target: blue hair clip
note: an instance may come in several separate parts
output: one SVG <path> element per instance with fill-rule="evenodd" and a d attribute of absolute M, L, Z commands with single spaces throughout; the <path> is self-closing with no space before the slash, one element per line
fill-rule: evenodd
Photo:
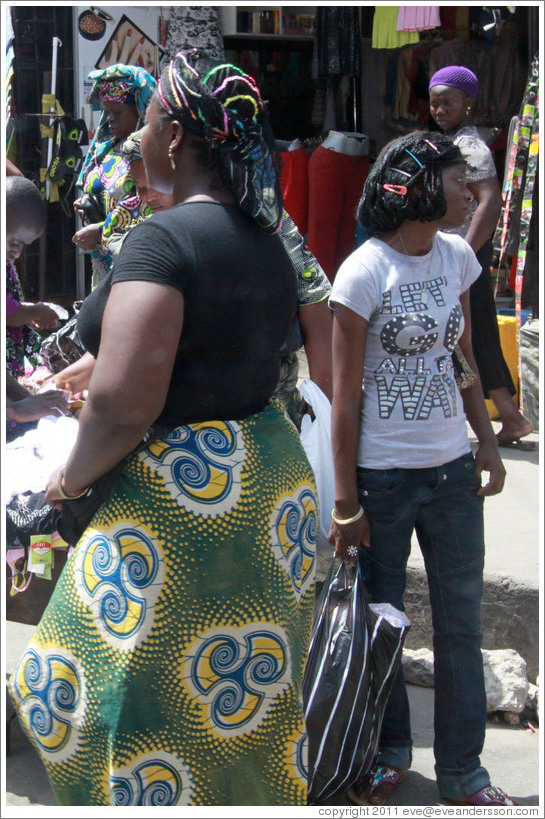
<path fill-rule="evenodd" d="M 423 163 L 409 150 L 406 148 L 404 148 L 404 151 L 408 153 L 417 163 L 421 168 L 424 167 Z"/>

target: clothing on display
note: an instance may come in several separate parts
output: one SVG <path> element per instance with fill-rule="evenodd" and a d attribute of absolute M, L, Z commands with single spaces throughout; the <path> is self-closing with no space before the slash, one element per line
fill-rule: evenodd
<path fill-rule="evenodd" d="M 309 248 L 319 261 L 327 276 L 332 282 L 339 267 L 354 249 L 356 221 L 355 213 L 369 169 L 370 160 L 367 138 L 362 135 L 331 132 L 312 154 L 309 161 L 309 193 L 308 242 Z"/>
<path fill-rule="evenodd" d="M 316 11 L 316 25 L 314 60 L 315 64 L 314 77 L 348 76 L 360 77 L 362 71 L 359 8 L 355 6 L 317 6 Z"/>
<path fill-rule="evenodd" d="M 439 6 L 430 6 L 415 5 L 411 6 L 400 6 L 397 21 L 397 31 L 422 31 L 432 29 L 441 25 L 440 12 Z"/>
<path fill-rule="evenodd" d="M 202 6 L 186 6 L 180 4 L 169 6 L 170 14 L 168 21 L 168 33 L 165 47 L 168 60 L 172 59 L 180 51 L 196 47 L 201 48 L 207 52 L 213 57 L 221 60 L 225 60 L 225 53 L 218 8 Z"/>
<path fill-rule="evenodd" d="M 523 283 L 533 210 L 533 197 L 534 189 L 537 184 L 537 174 L 539 150 L 539 62 L 537 56 L 532 63 L 529 80 L 523 104 L 519 140 L 519 144 L 524 143 L 527 151 L 527 157 L 526 172 L 522 200 L 520 227 L 520 237 L 517 258 L 515 289 L 515 306 L 517 313 L 518 323 L 520 327 L 520 312 L 522 305 L 522 295 Z"/>
<path fill-rule="evenodd" d="M 379 49 L 392 49 L 399 48 L 405 45 L 419 42 L 419 34 L 415 31 L 398 31 L 397 25 L 399 10 L 400 6 L 376 6 L 373 20 L 372 41 L 372 47 Z"/>
<path fill-rule="evenodd" d="M 308 189 L 309 181 L 308 175 L 309 157 L 306 149 L 302 144 L 297 147 L 281 152 L 282 168 L 280 179 L 284 201 L 285 208 L 297 226 L 301 234 L 306 235 L 308 228 L 308 203 L 309 193 Z"/>

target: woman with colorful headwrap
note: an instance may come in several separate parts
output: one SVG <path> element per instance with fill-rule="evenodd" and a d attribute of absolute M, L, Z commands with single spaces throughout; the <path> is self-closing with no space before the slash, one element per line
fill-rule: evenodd
<path fill-rule="evenodd" d="M 174 198 L 174 207 L 150 217 L 129 232 L 111 273 L 85 301 L 77 328 L 96 361 L 76 443 L 66 465 L 49 480 L 46 500 L 57 507 L 123 460 L 111 491 L 77 544 L 34 637 L 13 675 L 11 689 L 22 723 L 41 755 L 59 803 L 74 805 L 306 805 L 306 743 L 302 705 L 302 680 L 313 614 L 317 504 L 314 478 L 296 431 L 278 403 L 269 401 L 278 381 L 281 351 L 297 309 L 295 278 L 290 260 L 276 231 L 283 213 L 274 149 L 255 82 L 233 65 L 217 63 L 194 49 L 175 58 L 163 74 L 149 108 L 141 146 L 150 185 Z"/>
<path fill-rule="evenodd" d="M 470 290 L 473 348 L 485 396 L 493 402 L 498 412 L 502 426 L 497 435 L 499 446 L 527 446 L 520 440 L 533 431 L 533 424 L 521 414 L 513 399 L 516 389 L 502 351 L 490 273 L 493 251 L 492 238 L 502 207 L 501 193 L 493 158 L 490 150 L 471 121 L 471 110 L 478 95 L 478 77 L 465 66 L 450 65 L 442 68 L 433 75 L 429 83 L 431 115 L 443 132 L 451 136 L 462 152 L 468 168 L 468 185 L 474 197 L 471 212 L 463 226 L 457 232 L 465 238 L 476 254 L 483 271 Z"/>
<path fill-rule="evenodd" d="M 93 270 L 92 289 L 104 278 L 111 266 L 112 259 L 106 243 L 113 230 L 118 229 L 120 220 L 128 221 L 126 211 L 115 213 L 116 206 L 122 201 L 134 196 L 136 191 L 127 160 L 122 153 L 123 141 L 143 123 L 147 106 L 156 87 L 156 80 L 142 68 L 120 64 L 115 64 L 105 69 L 92 71 L 88 78 L 94 82 L 88 101 L 95 110 L 102 110 L 99 124 L 84 161 L 77 183 L 83 194 L 91 197 L 100 212 L 89 217 L 85 215 L 81 196 L 74 203 L 74 208 L 86 224 L 75 233 L 73 241 L 83 251 L 90 252 Z M 136 218 L 132 212 L 130 218 Z"/>

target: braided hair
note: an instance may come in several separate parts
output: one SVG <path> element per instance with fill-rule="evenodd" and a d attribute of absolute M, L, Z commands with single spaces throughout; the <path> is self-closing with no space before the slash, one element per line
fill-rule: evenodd
<path fill-rule="evenodd" d="M 394 140 L 387 144 L 380 153 L 367 178 L 357 210 L 357 218 L 371 236 L 398 229 L 404 221 L 434 222 L 444 216 L 447 206 L 443 188 L 442 169 L 450 164 L 466 164 L 460 150 L 449 136 L 437 133 L 417 131 Z M 418 196 L 411 189 L 418 184 L 422 189 Z"/>
<path fill-rule="evenodd" d="M 275 232 L 279 227 L 282 218 L 283 202 L 280 184 L 280 160 L 258 88 L 253 78 L 234 65 L 214 59 L 201 49 L 196 48 L 178 53 L 163 72 L 158 85 L 157 96 L 167 118 L 179 121 L 189 133 L 194 135 L 205 143 L 199 157 L 204 163 L 216 168 L 222 181 L 233 193 L 240 207 L 268 231 Z"/>

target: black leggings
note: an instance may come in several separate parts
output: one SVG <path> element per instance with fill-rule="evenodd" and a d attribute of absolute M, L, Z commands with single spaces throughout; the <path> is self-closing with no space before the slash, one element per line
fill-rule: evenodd
<path fill-rule="evenodd" d="M 493 251 L 492 241 L 488 240 L 477 254 L 477 258 L 483 270 L 470 289 L 470 307 L 472 330 L 472 345 L 485 398 L 491 390 L 506 386 L 512 396 L 517 393 L 507 364 L 502 352 L 490 271 Z"/>

